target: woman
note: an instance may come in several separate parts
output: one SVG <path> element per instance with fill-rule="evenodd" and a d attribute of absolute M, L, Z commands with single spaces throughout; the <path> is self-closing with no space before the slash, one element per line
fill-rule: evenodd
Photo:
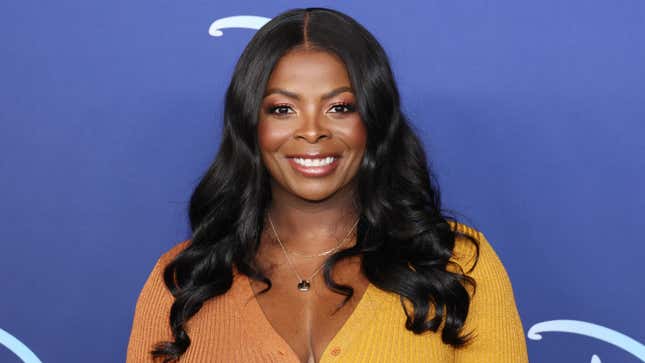
<path fill-rule="evenodd" d="M 401 112 L 398 93 L 385 52 L 370 33 L 347 15 L 328 9 L 312 8 L 287 11 L 271 20 L 257 32 L 240 57 L 226 95 L 223 136 L 217 156 L 192 195 L 189 214 L 193 231 L 192 238 L 179 244 L 159 258 L 138 299 L 128 350 L 127 362 L 267 362 L 528 362 L 526 347 L 510 281 L 501 262 L 482 234 L 441 213 L 439 192 L 428 169 L 424 150 Z"/>

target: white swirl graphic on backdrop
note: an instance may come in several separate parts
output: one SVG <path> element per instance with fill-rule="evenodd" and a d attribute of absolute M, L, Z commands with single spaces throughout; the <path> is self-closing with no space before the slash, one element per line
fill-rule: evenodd
<path fill-rule="evenodd" d="M 620 348 L 636 357 L 645 363 L 645 345 L 642 344 L 626 335 L 614 330 L 602 326 L 587 322 L 574 320 L 552 320 L 538 323 L 533 325 L 529 330 L 527 334 L 528 338 L 534 340 L 541 340 L 543 336 L 539 333 L 548 332 L 559 332 L 572 333 L 586 336 L 601 340 Z M 601 363 L 600 358 L 594 354 L 591 359 L 591 363 Z"/>
<path fill-rule="evenodd" d="M 16 338 L 4 330 L 0 328 L 0 345 L 4 346 L 13 353 L 25 363 L 42 363 L 40 359 L 26 346 L 20 341 Z"/>
<path fill-rule="evenodd" d="M 267 23 L 271 19 L 265 17 L 257 16 L 241 15 L 239 16 L 232 16 L 218 19 L 213 22 L 210 26 L 208 31 L 211 36 L 215 37 L 219 37 L 223 35 L 221 29 L 230 28 L 242 28 L 253 29 L 257 30 Z"/>

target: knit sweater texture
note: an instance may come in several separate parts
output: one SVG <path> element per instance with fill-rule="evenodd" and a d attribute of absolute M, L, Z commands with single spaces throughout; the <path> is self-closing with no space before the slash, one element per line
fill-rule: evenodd
<path fill-rule="evenodd" d="M 379 289 L 370 283 L 354 310 L 323 352 L 319 363 L 401 362 L 502 363 L 528 363 L 528 357 L 523 328 L 516 304 L 510 279 L 499 257 L 482 233 L 466 225 L 452 223 L 454 229 L 478 239 L 480 243 L 480 257 L 475 267 L 468 275 L 477 280 L 476 292 L 472 298 L 468 314 L 462 334 L 474 331 L 475 339 L 463 348 L 454 348 L 440 341 L 443 322 L 438 331 L 416 335 L 405 328 L 405 316 L 399 295 Z M 180 359 L 179 363 L 216 362 L 275 363 L 300 363 L 299 359 L 285 340 L 274 330 L 254 296 L 248 277 L 235 272 L 232 288 L 224 294 L 206 301 L 201 308 L 185 325 L 192 342 Z M 159 258 L 143 287 L 136 304 L 133 323 L 127 351 L 127 363 L 139 363 L 154 362 L 150 353 L 156 343 L 173 340 L 169 324 L 169 312 L 174 299 L 163 282 L 163 268 L 189 244 L 189 240 L 176 245 Z M 463 237 L 457 237 L 451 260 L 457 262 L 466 273 L 474 263 L 475 247 Z"/>

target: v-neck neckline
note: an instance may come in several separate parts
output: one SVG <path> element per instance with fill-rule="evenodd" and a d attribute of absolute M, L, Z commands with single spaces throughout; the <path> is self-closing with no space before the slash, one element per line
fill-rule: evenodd
<path fill-rule="evenodd" d="M 351 313 L 323 350 L 317 363 L 324 363 L 328 361 L 328 354 L 339 355 L 357 334 L 362 330 L 356 327 L 362 327 L 371 314 L 376 308 L 373 295 L 373 290 L 378 289 L 369 282 L 368 285 Z M 250 316 L 257 317 L 255 321 L 258 335 L 262 344 L 266 346 L 265 342 L 267 337 L 271 337 L 268 340 L 279 342 L 280 347 L 272 346 L 266 347 L 273 350 L 277 348 L 279 352 L 291 356 L 290 360 L 294 362 L 301 363 L 297 354 L 291 346 L 277 330 L 272 325 L 258 301 L 251 284 L 251 279 L 244 275 L 240 275 L 244 281 L 240 281 L 247 292 L 246 296 L 250 296 L 249 300 L 246 305 Z"/>

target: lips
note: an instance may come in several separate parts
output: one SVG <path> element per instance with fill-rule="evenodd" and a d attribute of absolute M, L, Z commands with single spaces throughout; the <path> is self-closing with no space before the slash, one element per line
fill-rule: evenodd
<path fill-rule="evenodd" d="M 297 172 L 306 177 L 323 177 L 331 174 L 335 170 L 339 163 L 340 157 L 338 154 L 330 153 L 321 153 L 317 154 L 309 154 L 289 155 L 287 159 L 292 168 Z"/>
<path fill-rule="evenodd" d="M 288 158 L 294 158 L 313 159 L 322 159 L 328 157 L 340 157 L 340 154 L 336 153 L 325 153 L 315 152 L 317 153 L 313 153 L 291 154 L 285 156 Z"/>

